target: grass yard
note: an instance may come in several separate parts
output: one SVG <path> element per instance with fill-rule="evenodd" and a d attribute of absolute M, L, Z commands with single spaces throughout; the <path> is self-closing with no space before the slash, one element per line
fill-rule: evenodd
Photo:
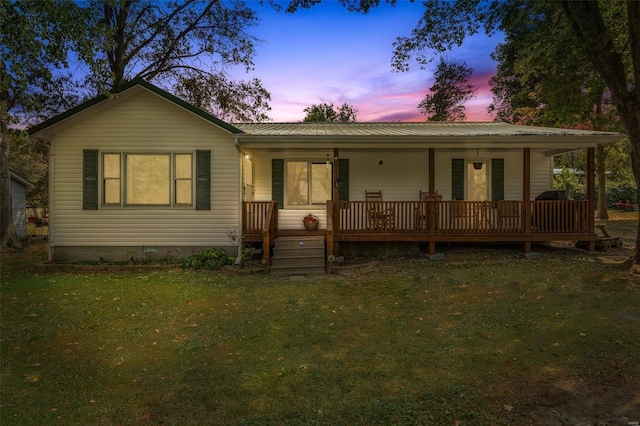
<path fill-rule="evenodd" d="M 447 259 L 434 263 L 421 258 L 358 262 L 344 267 L 349 274 L 320 278 L 295 279 L 217 272 L 168 269 L 148 272 L 55 272 L 35 266 L 47 257 L 45 243 L 38 240 L 19 252 L 2 252 L 1 277 L 1 369 L 0 422 L 3 426 L 71 424 L 120 425 L 243 425 L 296 424 L 346 425 L 403 424 L 438 425 L 625 425 L 640 421 L 640 281 L 626 273 L 621 261 L 630 254 L 629 246 L 596 256 L 567 248 L 541 247 L 539 259 L 520 259 L 517 247 L 443 247 Z M 609 232 L 632 240 L 638 213 L 618 214 L 607 223 Z"/>

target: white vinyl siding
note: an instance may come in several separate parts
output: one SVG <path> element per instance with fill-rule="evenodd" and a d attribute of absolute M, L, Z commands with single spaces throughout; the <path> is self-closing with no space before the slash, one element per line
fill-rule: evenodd
<path fill-rule="evenodd" d="M 445 200 L 451 200 L 451 160 L 455 158 L 465 159 L 465 161 L 471 163 L 478 158 L 486 163 L 484 167 L 488 167 L 489 190 L 490 193 L 491 162 L 491 158 L 504 158 L 504 200 L 522 200 L 523 149 L 517 149 L 512 150 L 472 150 L 436 150 L 435 162 L 436 166 L 435 187 Z M 531 150 L 531 200 L 542 192 L 552 189 L 552 157 L 545 156 L 543 152 Z M 489 193 L 487 198 L 491 200 L 491 194 Z"/>
<path fill-rule="evenodd" d="M 106 101 L 114 104 L 92 117 L 89 111 L 85 120 L 57 134 L 52 142 L 52 148 L 51 205 L 55 210 L 50 214 L 56 220 L 52 227 L 51 243 L 55 246 L 187 246 L 219 247 L 231 245 L 227 233 L 239 226 L 239 156 L 231 134 L 152 93 L 145 91 L 121 101 L 117 98 Z M 211 151 L 211 210 L 177 209 L 166 206 L 143 206 L 118 209 L 101 207 L 97 210 L 82 210 L 82 167 L 83 149 L 97 149 L 102 153 L 125 152 L 146 153 Z"/>
<path fill-rule="evenodd" d="M 428 150 L 400 151 L 373 151 L 367 152 L 342 150 L 339 157 L 349 159 L 350 169 L 349 177 L 350 197 L 352 201 L 364 200 L 365 190 L 381 190 L 385 201 L 403 201 L 418 200 L 420 190 L 427 191 L 429 187 Z M 522 178 L 523 150 L 455 150 L 435 149 L 435 187 L 445 200 L 451 200 L 451 158 L 462 158 L 471 163 L 478 158 L 487 166 L 488 190 L 491 191 L 491 158 L 504 158 L 504 192 L 505 200 L 522 200 Z M 271 201 L 271 160 L 279 158 L 287 160 L 291 159 L 311 161 L 322 161 L 329 152 L 322 150 L 314 151 L 310 150 L 266 151 L 254 150 L 251 155 L 255 173 L 253 177 L 255 201 Z M 545 156 L 543 152 L 531 150 L 531 199 L 546 190 L 552 189 L 552 158 Z M 286 206 L 279 213 L 279 228 L 284 229 L 303 229 L 302 219 L 308 212 L 320 217 L 320 228 L 326 227 L 326 210 L 325 206 L 295 207 Z M 383 166 L 378 165 L 379 159 L 383 160 Z"/>

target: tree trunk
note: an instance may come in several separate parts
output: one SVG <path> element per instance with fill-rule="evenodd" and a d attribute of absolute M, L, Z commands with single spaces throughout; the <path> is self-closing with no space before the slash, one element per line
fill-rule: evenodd
<path fill-rule="evenodd" d="M 634 114 L 626 121 L 625 125 L 630 142 L 631 148 L 631 160 L 636 186 L 638 189 L 635 201 L 635 203 L 640 205 L 640 104 L 635 109 Z M 635 251 L 632 257 L 633 262 L 632 269 L 635 272 L 640 274 L 640 216 L 638 222 L 638 227 L 636 236 Z"/>
<path fill-rule="evenodd" d="M 606 157 L 604 147 L 603 145 L 598 145 L 596 149 L 596 162 L 595 166 L 598 186 L 598 206 L 597 219 L 602 220 L 609 220 L 606 200 L 606 186 L 605 163 L 605 159 Z"/>
<path fill-rule="evenodd" d="M 0 126 L 1 128 L 0 151 L 0 246 L 18 248 L 21 246 L 14 226 L 13 217 L 11 193 L 11 182 L 9 166 L 9 139 L 7 122 L 5 119 L 7 115 L 3 115 Z"/>

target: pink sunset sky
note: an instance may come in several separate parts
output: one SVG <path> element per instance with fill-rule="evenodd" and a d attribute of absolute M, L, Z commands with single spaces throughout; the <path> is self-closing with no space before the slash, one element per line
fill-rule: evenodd
<path fill-rule="evenodd" d="M 269 117 L 276 122 L 298 122 L 305 117 L 304 108 L 323 102 L 332 103 L 337 107 L 345 103 L 356 106 L 358 122 L 384 121 L 424 121 L 425 117 L 416 108 L 434 82 L 433 72 L 438 59 L 423 69 L 413 63 L 409 72 L 397 73 L 391 68 L 392 44 L 398 36 L 409 36 L 425 9 L 421 2 L 399 1 L 394 9 L 385 3 L 373 9 L 366 15 L 348 12 L 336 1 L 325 1 L 307 10 L 302 9 L 293 14 L 277 13 L 267 6 L 262 6 L 257 2 L 250 5 L 260 12 L 261 24 L 251 32 L 261 40 L 256 49 L 255 69 L 248 74 L 236 71 L 232 74 L 238 79 L 259 78 L 272 97 Z M 465 105 L 467 121 L 490 121 L 494 118 L 486 112 L 493 98 L 487 83 L 496 70 L 496 64 L 489 56 L 503 39 L 500 35 L 489 38 L 483 34 L 478 34 L 465 40 L 463 45 L 446 54 L 447 58 L 464 62 L 474 70 L 473 83 L 477 87 L 476 97 Z"/>

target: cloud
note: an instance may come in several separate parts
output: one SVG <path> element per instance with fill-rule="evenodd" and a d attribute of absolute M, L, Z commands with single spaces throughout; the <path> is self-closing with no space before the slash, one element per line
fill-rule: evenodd
<path fill-rule="evenodd" d="M 324 2 L 319 5 L 293 14 L 274 14 L 266 8 L 258 37 L 266 41 L 258 47 L 255 68 L 249 76 L 260 78 L 265 88 L 270 91 L 272 96 L 270 117 L 275 121 L 302 121 L 305 107 L 322 102 L 333 102 L 336 107 L 344 103 L 356 106 L 358 121 L 424 121 L 417 107 L 433 83 L 433 70 L 436 64 L 429 64 L 424 70 L 416 66 L 406 73 L 393 72 L 391 67 L 392 45 L 397 36 L 408 34 L 424 11 L 422 4 L 401 3 L 395 8 L 381 6 L 368 15 L 348 13 L 338 3 Z M 486 121 L 493 119 L 485 113 L 492 100 L 488 84 L 489 79 L 495 72 L 495 64 L 489 56 L 500 39 L 478 34 L 465 40 L 465 44 L 446 54 L 450 59 L 462 60 L 474 69 L 474 81 L 478 89 L 478 96 L 466 105 L 468 120 Z"/>

